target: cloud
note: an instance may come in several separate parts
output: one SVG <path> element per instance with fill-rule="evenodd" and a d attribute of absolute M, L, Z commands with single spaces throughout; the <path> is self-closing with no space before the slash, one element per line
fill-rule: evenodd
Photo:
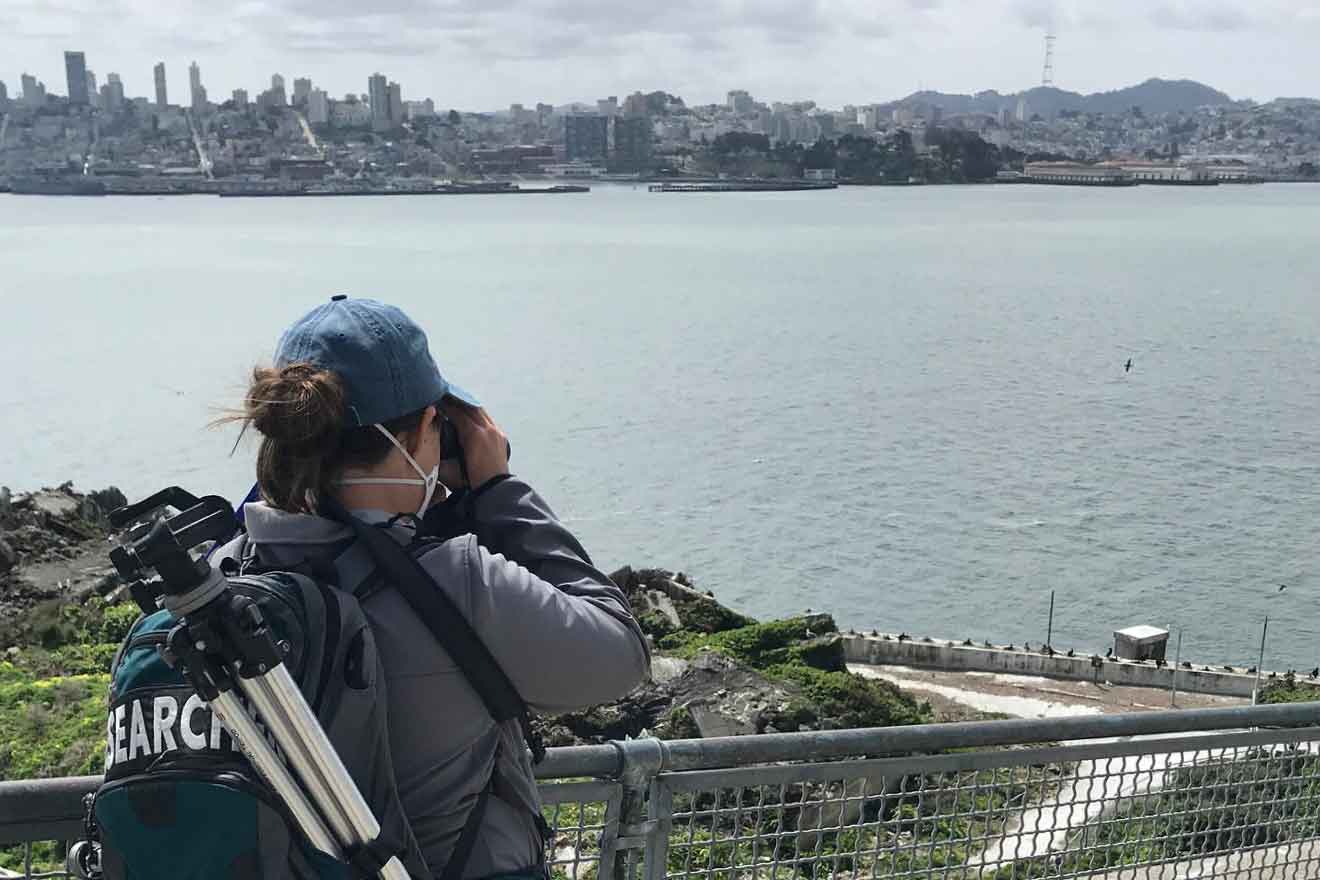
<path fill-rule="evenodd" d="M 1206 0 L 1197 0 L 1193 2 L 1165 2 L 1154 7 L 1150 12 L 1150 20 L 1159 27 L 1180 30 L 1220 32 L 1244 30 L 1253 26 L 1255 16 L 1240 5 Z"/>
<path fill-rule="evenodd" d="M 1052 23 L 1061 39 L 1060 84 L 1083 91 L 1114 88 L 1155 75 L 1196 77 L 1240 95 L 1269 91 L 1266 76 L 1289 92 L 1304 92 L 1320 75 L 1311 47 L 1320 32 L 1318 0 L 928 0 L 229 0 L 0 0 L 0 38 L 12 78 L 28 64 L 47 79 L 62 75 L 61 49 L 83 47 L 96 70 L 123 70 L 131 85 L 149 74 L 149 59 L 166 58 L 172 67 L 197 57 L 217 93 L 251 81 L 255 71 L 301 69 L 334 91 L 360 87 L 368 72 L 378 68 L 403 81 L 407 90 L 466 107 L 541 97 L 572 100 L 642 88 L 665 88 L 701 102 L 733 87 L 847 102 L 893 97 L 921 83 L 948 91 L 1014 90 L 1039 78 L 1040 35 Z M 1251 35 L 1238 51 L 1260 63 L 1226 66 L 1203 46 L 1218 35 Z"/>

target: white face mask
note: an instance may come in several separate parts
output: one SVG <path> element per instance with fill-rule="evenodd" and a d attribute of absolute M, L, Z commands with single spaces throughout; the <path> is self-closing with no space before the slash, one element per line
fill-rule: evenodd
<path fill-rule="evenodd" d="M 429 507 L 438 483 L 439 461 L 428 474 L 423 471 L 406 449 L 386 428 L 376 423 L 374 427 L 382 433 L 401 453 L 410 466 L 417 472 L 421 479 L 390 478 L 351 478 L 338 481 L 340 485 L 419 485 L 425 488 L 423 501 L 416 515 L 421 518 Z"/>

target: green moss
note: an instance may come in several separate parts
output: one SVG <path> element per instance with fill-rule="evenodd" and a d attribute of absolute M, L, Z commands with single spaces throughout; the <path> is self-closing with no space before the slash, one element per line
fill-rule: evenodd
<path fill-rule="evenodd" d="M 827 671 L 801 665 L 783 665 L 767 670 L 770 676 L 802 685 L 807 702 L 800 706 L 793 706 L 788 714 L 801 725 L 803 716 L 830 719 L 830 726 L 837 729 L 893 726 L 925 723 L 931 720 L 930 706 L 916 701 L 888 682 L 865 678 L 843 671 Z M 776 724 L 779 729 L 797 729 Z"/>
<path fill-rule="evenodd" d="M 693 597 L 673 600 L 676 610 L 685 630 L 696 633 L 717 633 L 741 628 L 754 624 L 754 620 L 732 611 L 712 599 L 708 600 Z"/>
<path fill-rule="evenodd" d="M 713 633 L 698 633 L 685 630 L 667 636 L 659 641 L 659 648 L 682 658 L 689 659 L 705 651 L 715 651 L 758 670 L 791 663 L 821 663 L 826 652 L 816 645 L 806 646 L 802 644 L 824 634 L 838 632 L 832 620 L 824 615 L 812 617 L 799 617 L 749 625 L 736 629 Z M 827 665 L 837 665 L 831 659 Z"/>
<path fill-rule="evenodd" d="M 662 639 L 659 647 L 686 660 L 711 650 L 758 670 L 772 680 L 786 681 L 804 688 L 804 697 L 768 721 L 778 730 L 787 731 L 820 726 L 824 718 L 832 728 L 873 727 L 931 722 L 930 706 L 912 699 L 891 683 L 856 676 L 846 671 L 841 645 L 837 639 L 821 638 L 838 632 L 829 616 L 817 615 L 754 624 L 734 630 L 711 634 L 679 632 Z"/>
<path fill-rule="evenodd" d="M 658 641 L 678 630 L 667 615 L 658 611 L 651 611 L 638 618 L 638 622 L 643 632 Z"/>

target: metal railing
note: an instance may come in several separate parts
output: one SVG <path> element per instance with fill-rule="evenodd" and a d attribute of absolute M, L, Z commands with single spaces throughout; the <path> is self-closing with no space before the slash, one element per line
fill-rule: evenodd
<path fill-rule="evenodd" d="M 1039 878 L 1246 878 L 1320 880 L 1320 703 L 1242 708 L 921 726 L 663 742 L 648 739 L 554 750 L 538 769 L 547 818 L 555 831 L 550 850 L 551 873 L 564 880 L 818 880 L 825 877 L 1034 879 Z M 40 842 L 76 839 L 81 827 L 81 796 L 98 784 L 96 776 L 70 779 L 0 783 L 0 845 L 17 877 L 65 876 L 41 871 L 59 848 Z"/>

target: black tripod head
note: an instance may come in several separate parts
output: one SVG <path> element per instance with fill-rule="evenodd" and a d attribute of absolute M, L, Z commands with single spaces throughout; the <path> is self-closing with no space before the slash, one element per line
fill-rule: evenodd
<path fill-rule="evenodd" d="M 232 537 L 237 529 L 233 507 L 219 496 L 196 497 L 178 487 L 169 487 L 137 503 L 120 508 L 110 514 L 111 525 L 127 528 L 109 557 L 128 586 L 131 594 L 144 613 L 153 613 L 167 596 L 172 605 L 194 606 L 201 597 L 194 595 L 214 580 L 211 567 L 204 558 L 194 558 L 192 551 L 209 542 L 222 542 Z"/>

